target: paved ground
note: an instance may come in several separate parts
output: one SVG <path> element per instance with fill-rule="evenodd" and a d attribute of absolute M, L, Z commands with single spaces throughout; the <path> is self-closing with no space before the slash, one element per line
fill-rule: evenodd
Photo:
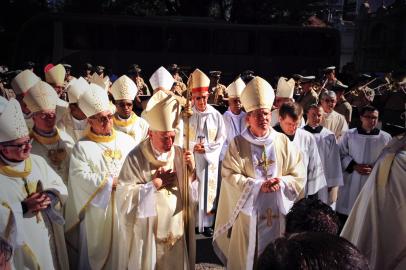
<path fill-rule="evenodd" d="M 215 254 L 213 250 L 212 242 L 212 238 L 208 238 L 201 235 L 196 235 L 196 267 L 195 269 L 203 270 L 216 269 L 225 269 L 222 265 L 220 261 Z"/>

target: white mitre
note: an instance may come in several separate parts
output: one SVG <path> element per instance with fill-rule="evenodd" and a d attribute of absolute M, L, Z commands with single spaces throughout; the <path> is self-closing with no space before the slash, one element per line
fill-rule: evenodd
<path fill-rule="evenodd" d="M 150 83 L 153 90 L 156 91 L 161 89 L 164 90 L 171 90 L 172 87 L 175 82 L 175 80 L 168 70 L 162 66 L 156 70 L 152 75 L 149 80 Z"/>
<path fill-rule="evenodd" d="M 288 80 L 284 77 L 280 77 L 278 81 L 277 89 L 276 94 L 277 97 L 286 98 L 293 98 L 294 92 L 295 82 L 292 78 Z"/>
<path fill-rule="evenodd" d="M 41 80 L 41 79 L 30 70 L 29 71 L 28 69 L 21 72 L 11 81 L 11 85 L 16 95 L 25 94 L 28 90 L 30 88 L 34 85 Z"/>
<path fill-rule="evenodd" d="M 16 99 L 12 99 L 9 101 L 1 99 L 0 102 L 0 142 L 6 142 L 15 140 L 29 135 L 29 132 L 19 103 Z"/>
<path fill-rule="evenodd" d="M 82 77 L 78 78 L 80 79 L 76 79 L 72 82 L 71 82 L 67 88 L 67 92 L 69 101 L 69 103 L 77 103 L 79 98 L 83 93 L 88 91 L 90 88 L 90 86 L 88 82 Z"/>
<path fill-rule="evenodd" d="M 176 128 L 180 119 L 180 106 L 178 101 L 171 95 L 166 94 L 162 91 L 158 91 L 158 92 L 154 94 L 148 102 L 145 110 L 143 116 L 149 124 L 150 130 L 155 131 L 174 131 Z"/>
<path fill-rule="evenodd" d="M 275 97 L 274 91 L 271 85 L 267 81 L 260 77 L 256 76 L 247 84 L 243 91 L 241 95 L 241 102 L 247 113 L 248 112 L 259 109 L 272 109 L 272 107 Z"/>
<path fill-rule="evenodd" d="M 244 89 L 246 85 L 243 80 L 240 77 L 233 82 L 226 88 L 226 92 L 227 92 L 229 98 L 235 98 L 240 97 L 242 92 Z"/>
<path fill-rule="evenodd" d="M 65 77 L 66 73 L 66 71 L 63 65 L 62 64 L 58 64 L 50 69 L 46 72 L 45 73 L 45 79 L 47 83 L 59 86 L 63 86 L 64 84 Z"/>
<path fill-rule="evenodd" d="M 90 89 L 84 93 L 79 97 L 78 104 L 79 107 L 87 117 L 90 117 L 101 112 L 107 111 L 111 111 L 110 104 L 107 92 L 102 88 L 98 85 L 91 83 L 90 85 Z"/>
<path fill-rule="evenodd" d="M 52 86 L 45 82 L 40 81 L 29 89 L 23 99 L 24 102 L 27 106 L 30 111 L 34 113 L 39 111 L 46 110 L 55 110 L 58 101 L 58 97 L 55 91 Z"/>
<path fill-rule="evenodd" d="M 103 89 L 106 91 L 108 91 L 110 87 L 110 80 L 108 76 L 103 77 L 99 76 L 95 71 L 91 77 L 90 77 L 89 81 L 94 84 L 98 85 Z"/>
<path fill-rule="evenodd" d="M 111 87 L 110 92 L 113 96 L 115 101 L 120 100 L 134 100 L 137 94 L 138 90 L 138 89 L 136 85 L 132 79 L 125 75 L 123 75 L 114 82 Z"/>

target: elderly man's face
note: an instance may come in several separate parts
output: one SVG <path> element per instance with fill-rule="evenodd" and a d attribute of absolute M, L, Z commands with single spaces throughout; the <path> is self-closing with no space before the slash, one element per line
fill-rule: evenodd
<path fill-rule="evenodd" d="M 234 97 L 236 98 L 229 98 L 229 100 L 228 101 L 230 110 L 233 114 L 238 115 L 240 114 L 242 109 L 241 102 L 239 97 Z"/>
<path fill-rule="evenodd" d="M 253 111 L 252 111 L 247 114 L 246 120 L 252 134 L 258 137 L 261 137 L 266 135 L 267 134 L 270 127 L 271 119 L 271 110 L 269 109 L 258 109 Z"/>
<path fill-rule="evenodd" d="M 43 111 L 35 112 L 32 117 L 32 118 L 34 122 L 34 125 L 37 130 L 42 131 L 46 133 L 52 132 L 55 128 L 56 124 L 56 114 L 55 110 L 41 110 Z"/>
<path fill-rule="evenodd" d="M 321 121 L 322 121 L 323 115 L 324 112 L 322 107 L 318 107 L 316 108 L 312 108 L 308 110 L 307 117 L 307 122 L 309 126 L 314 127 L 320 125 Z"/>
<path fill-rule="evenodd" d="M 333 110 L 335 106 L 337 101 L 336 97 L 326 96 L 328 97 L 324 97 L 321 101 L 321 103 L 323 110 L 327 113 L 331 113 Z"/>
<path fill-rule="evenodd" d="M 193 93 L 192 97 L 193 103 L 197 110 L 203 112 L 206 110 L 207 106 L 207 102 L 209 95 L 209 93 L 207 92 L 199 92 L 197 93 Z"/>
<path fill-rule="evenodd" d="M 29 136 L 27 136 L 11 141 L 0 144 L 0 152 L 1 152 L 3 156 L 12 161 L 22 161 L 28 158 L 29 157 L 32 146 L 31 145 L 31 140 Z"/>
<path fill-rule="evenodd" d="M 105 135 L 103 136 L 111 135 L 113 128 L 113 114 L 109 111 L 104 111 L 99 113 L 88 118 L 88 121 L 90 125 L 93 132 L 98 135 Z"/>
<path fill-rule="evenodd" d="M 165 152 L 169 152 L 171 149 L 173 145 L 175 139 L 175 135 L 176 135 L 175 131 L 152 131 L 150 129 L 148 133 L 151 141 L 151 142 L 155 149 L 162 153 Z"/>
<path fill-rule="evenodd" d="M 120 117 L 126 119 L 130 117 L 132 112 L 133 106 L 133 102 L 130 100 L 117 100 L 115 104 L 116 106 L 117 112 Z"/>

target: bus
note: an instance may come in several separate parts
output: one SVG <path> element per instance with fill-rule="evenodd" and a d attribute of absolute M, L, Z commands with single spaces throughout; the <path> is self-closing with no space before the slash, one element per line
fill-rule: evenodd
<path fill-rule="evenodd" d="M 221 70 L 224 77 L 230 81 L 243 70 L 252 70 L 258 75 L 268 78 L 283 74 L 287 75 L 304 71 L 315 73 L 317 68 L 333 65 L 339 66 L 340 56 L 340 35 L 338 30 L 331 28 L 322 28 L 295 26 L 257 25 L 246 25 L 221 22 L 209 18 L 179 17 L 140 17 L 74 14 L 42 14 L 33 18 L 23 25 L 17 39 L 14 61 L 15 66 L 27 60 L 36 62 L 42 67 L 49 63 L 57 63 L 63 61 L 72 65 L 73 71 L 77 70 L 86 62 L 103 65 L 109 68 L 116 74 L 124 74 L 132 63 L 138 63 L 142 68 L 144 74 L 148 76 L 160 66 L 175 63 L 182 67 L 192 68 L 198 67 L 204 71 Z"/>

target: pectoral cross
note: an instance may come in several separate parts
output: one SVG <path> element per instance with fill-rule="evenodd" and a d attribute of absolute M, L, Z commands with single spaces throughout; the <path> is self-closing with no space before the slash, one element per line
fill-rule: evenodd
<path fill-rule="evenodd" d="M 263 145 L 263 149 L 262 153 L 261 158 L 258 162 L 258 166 L 261 166 L 263 170 L 265 175 L 267 176 L 268 174 L 268 170 L 270 167 L 274 162 L 274 161 L 267 158 L 266 150 L 265 145 Z"/>
<path fill-rule="evenodd" d="M 205 136 L 198 136 L 199 144 L 203 144 L 204 142 Z"/>

